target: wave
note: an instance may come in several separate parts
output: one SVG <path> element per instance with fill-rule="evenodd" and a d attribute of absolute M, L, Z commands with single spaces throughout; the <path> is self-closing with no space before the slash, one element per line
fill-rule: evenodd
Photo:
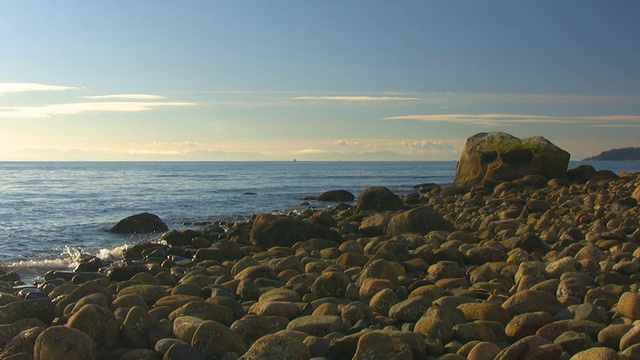
<path fill-rule="evenodd" d="M 97 257 L 103 260 L 117 260 L 123 258 L 125 251 L 132 246 L 124 244 L 110 249 L 102 249 L 93 254 L 87 252 L 81 248 L 65 246 L 59 257 L 53 258 L 45 258 L 22 260 L 12 262 L 0 263 L 0 270 L 6 273 L 14 272 L 18 274 L 24 283 L 32 283 L 42 281 L 44 276 L 48 271 L 55 270 L 73 270 L 79 263 L 88 259 L 95 255 Z"/>

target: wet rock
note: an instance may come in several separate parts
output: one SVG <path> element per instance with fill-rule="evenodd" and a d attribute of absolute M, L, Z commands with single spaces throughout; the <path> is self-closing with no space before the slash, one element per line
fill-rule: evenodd
<path fill-rule="evenodd" d="M 351 192 L 344 190 L 331 190 L 321 194 L 317 198 L 318 201 L 337 202 L 350 202 L 354 201 L 355 197 Z"/>
<path fill-rule="evenodd" d="M 163 232 L 168 230 L 167 226 L 157 215 L 149 213 L 140 213 L 121 220 L 115 225 L 109 229 L 109 232 L 125 234 L 136 233 L 142 233 Z"/>

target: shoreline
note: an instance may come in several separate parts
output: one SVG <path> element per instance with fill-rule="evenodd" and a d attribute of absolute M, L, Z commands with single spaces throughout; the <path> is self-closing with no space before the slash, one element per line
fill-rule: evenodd
<path fill-rule="evenodd" d="M 493 190 L 478 188 L 468 191 L 438 187 L 423 195 L 413 194 L 395 198 L 384 191 L 363 190 L 355 206 L 344 203 L 291 216 L 257 214 L 250 222 L 230 222 L 195 230 L 169 231 L 161 237 L 167 244 L 139 243 L 126 250 L 126 258 L 109 264 L 98 258 L 87 258 L 73 271 L 49 272 L 37 287 L 15 285 L 16 274 L 4 274 L 0 283 L 5 300 L 0 311 L 4 346 L 0 357 L 31 352 L 39 346 L 55 351 L 56 344 L 42 342 L 47 335 L 65 334 L 63 343 L 78 345 L 88 358 L 113 359 L 131 357 L 155 359 L 182 354 L 196 358 L 257 358 L 276 347 L 300 359 L 315 357 L 341 359 L 371 351 L 383 357 L 408 353 L 407 358 L 442 359 L 486 359 L 489 353 L 501 359 L 521 358 L 537 352 L 548 358 L 568 358 L 582 351 L 606 354 L 612 359 L 635 358 L 640 352 L 640 342 L 635 336 L 640 315 L 640 209 L 640 174 L 622 174 L 618 177 L 572 184 L 550 183 L 543 186 L 518 180 L 497 185 Z"/>

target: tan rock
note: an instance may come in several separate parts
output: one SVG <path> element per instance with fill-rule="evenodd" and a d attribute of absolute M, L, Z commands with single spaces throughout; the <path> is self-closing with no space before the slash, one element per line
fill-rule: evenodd
<path fill-rule="evenodd" d="M 222 355 L 228 352 L 232 352 L 238 355 L 243 355 L 248 349 L 247 345 L 243 339 L 237 334 L 224 325 L 214 321 L 208 320 L 201 323 L 194 332 L 191 341 L 191 346 L 209 358 Z"/>
<path fill-rule="evenodd" d="M 609 348 L 603 347 L 594 347 L 577 353 L 571 357 L 571 360 L 619 360 L 620 358 L 619 354 L 614 350 Z"/>
<path fill-rule="evenodd" d="M 240 359 L 243 360 L 277 360 L 281 359 L 302 360 L 306 360 L 310 358 L 311 354 L 308 347 L 301 341 L 293 337 L 287 336 L 283 334 L 270 334 L 258 339 Z"/>
<path fill-rule="evenodd" d="M 90 336 L 79 330 L 73 328 L 62 326 L 52 326 L 41 333 L 36 340 L 34 348 L 34 360 L 91 360 L 96 358 L 95 346 Z"/>
<path fill-rule="evenodd" d="M 640 319 L 640 293 L 634 292 L 626 292 L 621 295 L 616 308 L 616 312 L 618 315 L 626 317 L 635 320 Z"/>
<path fill-rule="evenodd" d="M 92 304 L 86 304 L 75 313 L 67 322 L 67 326 L 81 331 L 89 335 L 96 346 L 96 350 L 100 352 L 109 350 L 118 338 L 120 331 L 120 325 L 115 316 L 110 310 L 100 306 Z"/>
<path fill-rule="evenodd" d="M 194 301 L 186 304 L 175 310 L 169 314 L 168 319 L 174 321 L 177 317 L 186 316 L 193 316 L 205 320 L 213 320 L 230 326 L 233 321 L 234 315 L 232 310 L 226 307 L 204 301 Z"/>
<path fill-rule="evenodd" d="M 552 315 L 554 315 L 561 310 L 563 306 L 554 295 L 544 291 L 528 290 L 524 290 L 513 295 L 502 304 L 502 307 L 506 309 L 512 317 L 520 314 L 539 311 L 544 311 Z"/>
<path fill-rule="evenodd" d="M 498 346 L 493 343 L 484 341 L 476 344 L 471 350 L 467 356 L 467 360 L 493 360 L 494 358 L 502 349 Z"/>
<path fill-rule="evenodd" d="M 298 316 L 300 312 L 300 308 L 295 304 L 291 302 L 281 301 L 261 301 L 263 302 L 258 302 L 252 305 L 248 312 L 248 313 L 252 314 L 256 314 L 260 316 L 275 316 L 284 317 L 291 320 Z"/>
<path fill-rule="evenodd" d="M 411 347 L 399 338 L 395 338 L 383 333 L 377 332 L 373 332 L 362 335 L 359 339 L 353 360 L 374 360 L 378 359 L 409 360 L 414 359 Z"/>
<path fill-rule="evenodd" d="M 318 316 L 307 316 L 299 317 L 293 320 L 287 325 L 287 329 L 300 331 L 310 335 L 319 336 L 324 336 L 333 332 L 344 332 L 351 325 L 344 322 L 340 316 L 326 315 L 320 315 Z"/>
<path fill-rule="evenodd" d="M 504 349 L 496 356 L 494 360 L 508 360 L 541 359 L 559 359 L 563 351 L 562 346 L 553 343 L 546 339 L 538 336 L 533 335 L 524 338 L 512 344 Z"/>

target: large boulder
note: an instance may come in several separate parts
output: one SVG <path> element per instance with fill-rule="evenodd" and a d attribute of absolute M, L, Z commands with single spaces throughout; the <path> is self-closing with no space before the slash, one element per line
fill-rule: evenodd
<path fill-rule="evenodd" d="M 387 226 L 386 234 L 391 237 L 407 233 L 415 233 L 426 234 L 432 231 L 440 230 L 453 231 L 453 225 L 445 219 L 438 212 L 428 205 L 424 205 L 401 213 L 392 217 Z"/>
<path fill-rule="evenodd" d="M 359 194 L 356 209 L 357 212 L 372 210 L 376 212 L 381 212 L 389 210 L 394 211 L 400 210 L 404 208 L 403 202 L 399 197 L 386 187 L 368 187 Z"/>
<path fill-rule="evenodd" d="M 283 246 L 289 247 L 300 241 L 304 241 L 315 238 L 321 238 L 335 240 L 340 240 L 339 235 L 323 226 L 304 221 L 291 217 L 263 213 L 257 215 L 253 223 L 251 231 L 249 235 L 251 244 L 264 247 Z"/>
<path fill-rule="evenodd" d="M 570 154 L 542 137 L 532 137 L 524 139 L 520 139 L 503 132 L 493 132 L 489 133 L 479 133 L 467 139 L 466 145 L 463 150 L 457 167 L 454 186 L 468 188 L 478 185 L 489 185 L 496 184 L 501 181 L 510 181 L 521 178 L 527 175 L 540 175 L 549 180 L 553 178 L 562 178 L 566 175 Z"/>
<path fill-rule="evenodd" d="M 344 190 L 333 190 L 322 193 L 317 199 L 318 201 L 337 202 L 349 202 L 354 201 L 355 197 L 353 194 L 348 191 Z"/>
<path fill-rule="evenodd" d="M 123 234 L 138 233 L 144 233 L 163 232 L 168 230 L 167 226 L 157 215 L 149 213 L 140 213 L 121 220 L 108 231 L 110 232 Z"/>

